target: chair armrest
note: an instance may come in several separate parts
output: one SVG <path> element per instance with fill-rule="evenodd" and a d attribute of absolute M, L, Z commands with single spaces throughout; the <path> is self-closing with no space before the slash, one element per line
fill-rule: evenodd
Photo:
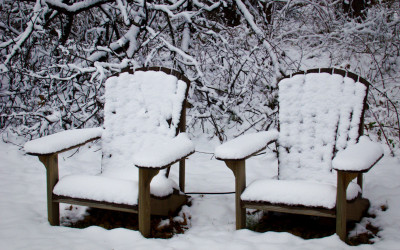
<path fill-rule="evenodd" d="M 333 169 L 339 171 L 354 172 L 361 173 L 369 171 L 384 155 L 383 149 L 379 143 L 372 142 L 367 136 L 362 136 L 357 144 L 352 145 L 348 146 L 345 150 L 338 152 L 335 158 L 333 159 L 332 164 Z"/>
<path fill-rule="evenodd" d="M 279 132 L 275 130 L 267 131 L 250 134 L 240 136 L 219 146 L 215 150 L 215 155 L 217 159 L 222 160 L 241 160 L 246 159 L 262 150 L 269 144 L 277 140 Z"/>
<path fill-rule="evenodd" d="M 28 154 L 40 156 L 41 155 L 57 154 L 83 145 L 88 142 L 101 138 L 103 128 L 89 128 L 87 129 L 79 129 L 69 130 L 36 139 L 28 142 L 24 144 L 24 149 Z"/>
<path fill-rule="evenodd" d="M 190 155 L 195 152 L 195 147 L 192 141 L 191 142 L 186 133 L 180 133 L 179 135 L 173 138 L 166 140 L 161 140 L 150 147 L 146 147 L 141 149 L 134 155 L 133 160 L 134 165 L 139 168 L 163 169 L 173 164 Z"/>

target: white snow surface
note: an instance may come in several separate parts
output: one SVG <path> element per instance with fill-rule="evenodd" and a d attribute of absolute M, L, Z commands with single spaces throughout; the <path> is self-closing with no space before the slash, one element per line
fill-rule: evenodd
<path fill-rule="evenodd" d="M 359 171 L 368 170 L 371 166 L 374 163 L 384 154 L 383 149 L 381 145 L 377 143 L 372 142 L 367 136 L 361 136 L 357 144 L 351 145 L 344 150 L 338 153 L 333 160 L 332 163 L 333 168 L 338 170 L 353 171 Z"/>
<path fill-rule="evenodd" d="M 118 76 L 109 78 L 105 84 L 104 129 L 101 142 L 102 148 L 101 175 L 92 176 L 84 175 L 72 176 L 61 178 L 53 190 L 55 194 L 93 200 L 134 205 L 137 204 L 138 182 L 138 171 L 135 164 L 151 167 L 159 167 L 172 162 L 195 150 L 193 144 L 185 134 L 175 137 L 186 92 L 187 84 L 173 76 L 160 71 L 137 71 L 133 74 L 123 73 Z M 150 191 L 154 196 L 164 197 L 173 193 L 174 188 L 179 187 L 173 180 L 165 177 L 165 170 L 161 170 L 151 183 Z M 118 180 L 122 182 L 117 184 Z"/>
<path fill-rule="evenodd" d="M 260 179 L 262 180 L 257 180 L 250 184 L 241 195 L 241 199 L 247 201 L 253 201 L 260 202 L 264 201 L 276 204 L 295 205 L 293 206 L 299 205 L 311 207 L 321 207 L 329 209 L 335 208 L 336 204 L 336 186 L 329 184 L 316 182 L 289 180 L 280 180 Z M 352 200 L 356 198 L 361 190 L 357 184 L 351 182 L 347 190 L 347 200 Z"/>
<path fill-rule="evenodd" d="M 24 149 L 27 153 L 38 154 L 49 154 L 61 151 L 69 148 L 83 143 L 89 140 L 97 137 L 101 137 L 103 129 L 101 128 L 88 128 L 86 129 L 79 129 L 69 130 L 50 135 L 33 140 L 28 142 L 24 144 Z"/>
<path fill-rule="evenodd" d="M 266 147 L 268 143 L 278 138 L 278 131 L 274 130 L 270 130 L 272 131 L 267 131 L 242 135 L 219 146 L 215 150 L 215 156 L 219 159 L 243 159 L 261 150 Z"/>
<path fill-rule="evenodd" d="M 104 173 L 118 171 L 116 169 L 134 166 L 134 160 L 138 152 L 142 150 L 154 147 L 161 141 L 167 141 L 175 136 L 178 125 L 187 86 L 185 82 L 178 80 L 175 76 L 169 75 L 163 72 L 147 71 L 146 72 L 138 71 L 133 74 L 124 73 L 117 77 L 112 77 L 107 80 L 106 84 L 105 97 L 106 101 L 104 111 L 105 118 L 104 123 L 105 130 L 102 137 L 103 156 L 104 158 L 102 162 Z M 122 172 L 121 178 L 127 178 Z M 167 124 L 169 120 L 171 124 Z M 153 157 L 157 157 L 155 153 Z"/>
<path fill-rule="evenodd" d="M 98 201 L 105 201 L 119 204 L 136 205 L 138 197 L 138 182 L 104 177 L 103 176 L 87 175 L 71 175 L 63 177 L 63 181 L 58 183 L 53 190 L 53 193 L 57 195 L 85 199 L 90 199 Z"/>
<path fill-rule="evenodd" d="M 370 212 L 375 214 L 376 218 L 364 218 L 350 234 L 359 234 L 366 231 L 367 222 L 380 228 L 379 237 L 374 238 L 375 244 L 371 245 L 349 246 L 345 244 L 335 235 L 317 239 L 305 240 L 288 233 L 270 231 L 262 233 L 253 232 L 247 229 L 235 231 L 235 205 L 234 194 L 222 195 L 192 195 L 192 206 L 184 207 L 182 211 L 189 220 L 189 228 L 184 234 L 176 235 L 170 239 L 144 239 L 138 231 L 120 228 L 109 230 L 96 226 L 80 229 L 64 226 L 68 221 L 67 217 L 73 220 L 80 219 L 85 212 L 85 207 L 73 206 L 61 204 L 60 210 L 62 226 L 50 226 L 47 220 L 46 185 L 46 175 L 45 168 L 36 157 L 25 154 L 15 146 L 0 141 L 0 248 L 13 250 L 26 249 L 54 250 L 95 249 L 101 250 L 148 249 L 208 249 L 256 250 L 266 249 L 277 250 L 286 249 L 303 250 L 336 249 L 371 250 L 399 250 L 400 234 L 400 175 L 399 160 L 386 155 L 377 165 L 364 175 L 364 196 L 371 201 Z M 190 156 L 186 163 L 186 192 L 225 192 L 234 190 L 234 178 L 232 173 L 224 164 L 207 154 L 196 153 Z M 99 171 L 101 158 L 100 143 L 84 146 L 77 152 L 66 152 L 59 155 L 60 177 L 77 173 L 93 174 Z M 249 158 L 246 177 L 248 184 L 259 178 L 275 178 L 277 171 L 277 160 L 270 150 L 265 154 Z M 219 144 L 218 140 L 209 141 L 206 137 L 193 137 L 198 151 L 211 152 Z M 175 165 L 171 170 L 170 177 L 177 181 L 178 169 Z M 248 214 L 247 219 L 254 222 L 258 220 L 258 216 Z M 383 205 L 389 207 L 385 212 L 379 208 Z"/>
<path fill-rule="evenodd" d="M 139 149 L 134 155 L 133 162 L 136 166 L 152 168 L 159 168 L 164 167 L 188 155 L 195 151 L 195 147 L 193 143 L 188 137 L 186 133 L 181 133 L 175 137 L 171 139 L 162 140 L 151 146 Z"/>
<path fill-rule="evenodd" d="M 366 89 L 365 85 L 350 78 L 336 74 L 320 73 L 311 73 L 303 75 L 296 75 L 290 78 L 283 79 L 279 84 L 279 118 L 280 122 L 279 147 L 280 166 L 279 171 L 279 179 L 300 179 L 332 182 L 336 182 L 336 171 L 331 171 L 333 154 L 335 150 L 340 152 L 349 145 L 355 144 L 358 138 L 358 131 Z"/>

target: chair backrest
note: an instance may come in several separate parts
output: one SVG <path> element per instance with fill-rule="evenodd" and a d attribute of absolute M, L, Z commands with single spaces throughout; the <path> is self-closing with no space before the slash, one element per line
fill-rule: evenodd
<path fill-rule="evenodd" d="M 278 140 L 279 148 L 279 179 L 296 179 L 322 181 L 335 181 L 336 172 L 332 170 L 331 162 L 336 153 L 344 149 L 349 145 L 356 143 L 363 130 L 363 120 L 369 83 L 364 79 L 352 73 L 337 69 L 313 69 L 306 72 L 300 72 L 279 81 L 279 125 L 280 135 Z"/>
<path fill-rule="evenodd" d="M 185 114 L 186 100 L 189 88 L 190 81 L 180 73 L 174 70 L 165 68 L 153 67 L 151 68 L 141 68 L 134 71 L 129 69 L 107 79 L 105 86 L 104 129 L 102 137 L 102 147 L 103 153 L 102 166 L 102 170 L 106 172 L 120 169 L 129 168 L 137 172 L 136 168 L 133 165 L 132 157 L 137 149 L 154 144 L 156 140 L 161 140 L 164 138 L 170 138 L 185 130 Z"/>

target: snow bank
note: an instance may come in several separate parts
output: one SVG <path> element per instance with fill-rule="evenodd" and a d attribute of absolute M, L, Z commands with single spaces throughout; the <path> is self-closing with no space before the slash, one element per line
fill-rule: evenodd
<path fill-rule="evenodd" d="M 61 151 L 83 143 L 97 137 L 101 137 L 103 129 L 101 128 L 89 128 L 87 129 L 77 129 L 60 132 L 55 134 L 36 139 L 28 142 L 24 144 L 24 149 L 27 153 L 36 154 L 49 154 Z"/>
<path fill-rule="evenodd" d="M 332 163 L 333 168 L 337 170 L 354 171 L 364 171 L 369 169 L 379 158 L 383 156 L 383 149 L 380 144 L 372 142 L 367 136 L 361 136 L 357 144 L 351 145 L 343 151 L 339 152 L 333 160 Z"/>
<path fill-rule="evenodd" d="M 142 167 L 155 168 L 159 168 L 164 167 L 194 152 L 195 148 L 193 143 L 191 142 L 186 133 L 181 133 L 176 137 L 171 139 L 165 140 L 161 140 L 155 141 L 153 145 L 149 147 L 139 149 L 139 151 L 134 155 L 133 162 L 136 166 Z"/>
<path fill-rule="evenodd" d="M 368 223 L 380 228 L 379 236 L 373 239 L 374 245 L 347 246 L 335 235 L 317 239 L 305 240 L 286 232 L 269 232 L 260 233 L 247 230 L 235 230 L 235 194 L 221 195 L 192 195 L 192 206 L 183 209 L 188 218 L 189 228 L 183 235 L 176 234 L 172 239 L 145 239 L 138 231 L 121 228 L 109 230 L 96 226 L 80 229 L 62 226 L 50 226 L 47 220 L 46 185 L 46 175 L 44 166 L 34 157 L 24 154 L 14 145 L 0 142 L 0 240 L 2 249 L 28 249 L 53 250 L 96 249 L 100 250 L 119 249 L 193 249 L 221 249 L 260 250 L 264 249 L 279 250 L 283 249 L 300 250 L 308 249 L 313 250 L 321 249 L 378 250 L 398 249 L 400 240 L 400 176 L 399 159 L 385 156 L 375 167 L 365 174 L 363 195 L 371 201 L 370 211 L 377 217 L 364 219 L 357 227 L 353 234 L 360 234 Z M 188 191 L 219 192 L 233 191 L 233 173 L 220 161 L 211 158 L 206 154 L 194 154 L 187 160 L 186 179 Z M 96 146 L 82 150 L 72 156 L 68 152 L 62 154 L 59 161 L 60 167 L 60 175 L 78 173 L 82 164 L 89 173 L 98 171 L 100 165 L 96 164 L 101 155 Z M 248 159 L 252 166 L 247 169 L 246 175 L 248 183 L 260 177 L 271 178 L 276 175 L 277 165 L 271 153 Z M 61 223 L 65 224 L 68 216 L 72 221 L 85 213 L 85 208 L 76 206 L 71 210 L 69 205 L 60 204 Z M 201 151 L 212 148 L 219 143 L 217 139 L 208 142 L 205 135 L 202 140 L 195 138 L 196 148 Z M 177 177 L 179 169 L 172 167 L 170 177 Z M 387 206 L 387 210 L 383 211 L 379 208 L 383 205 Z M 254 223 L 256 218 L 248 216 Z"/>
<path fill-rule="evenodd" d="M 264 179 L 255 181 L 249 185 L 241 195 L 241 199 L 247 201 L 255 201 L 257 202 L 264 201 L 276 204 L 299 205 L 315 207 L 322 207 L 330 209 L 334 208 L 336 204 L 336 186 L 328 184 L 322 183 L 291 180 L 272 180 Z M 347 190 L 347 199 L 351 200 L 356 198 L 361 190 L 359 186 L 351 182 Z"/>
<path fill-rule="evenodd" d="M 278 131 L 274 130 L 272 131 L 268 131 L 250 134 L 243 135 L 238 137 L 219 146 L 215 150 L 215 156 L 219 159 L 243 159 L 261 150 L 266 147 L 268 143 L 278 138 Z"/>

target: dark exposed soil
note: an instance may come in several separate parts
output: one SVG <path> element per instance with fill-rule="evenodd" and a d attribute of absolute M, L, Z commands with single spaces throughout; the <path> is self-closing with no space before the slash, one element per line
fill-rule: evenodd
<path fill-rule="evenodd" d="M 249 227 L 249 229 L 258 232 L 265 232 L 269 231 L 282 232 L 287 232 L 305 239 L 321 238 L 335 234 L 335 218 L 329 218 L 301 215 L 297 215 L 272 212 L 265 212 L 257 223 Z M 76 228 L 84 228 L 95 225 L 100 226 L 106 229 L 123 228 L 134 230 L 138 230 L 138 215 L 133 213 L 127 213 L 93 208 L 87 209 L 87 214 L 83 219 L 67 225 Z M 151 222 L 152 228 L 151 237 L 158 238 L 171 238 L 175 234 L 181 234 L 188 229 L 188 218 L 184 215 L 182 220 L 176 220 L 172 219 L 178 214 L 172 214 L 169 216 L 151 216 Z M 370 224 L 366 225 L 367 232 L 362 233 L 348 239 L 348 245 L 373 244 L 372 239 L 378 236 L 380 229 Z M 352 230 L 355 226 L 355 222 L 350 222 L 346 225 L 348 231 Z M 167 220 L 167 223 L 163 223 L 162 228 L 159 223 L 163 220 Z M 382 211 L 386 210 L 387 206 L 381 206 Z M 374 215 L 367 215 L 367 217 L 374 217 Z"/>
<path fill-rule="evenodd" d="M 329 218 L 310 216 L 278 213 L 274 212 L 270 212 L 268 213 L 264 213 L 259 222 L 254 225 L 249 229 L 259 232 L 273 231 L 278 232 L 287 232 L 305 239 L 321 238 L 332 235 L 335 233 L 336 222 L 334 218 Z M 359 234 L 353 237 L 349 238 L 347 243 L 350 245 L 373 244 L 372 238 L 376 237 L 380 229 L 368 223 L 366 227 L 367 232 Z M 350 222 L 346 225 L 348 231 L 352 230 L 355 226 L 355 222 Z M 373 215 L 368 215 L 369 217 L 373 217 Z"/>
<path fill-rule="evenodd" d="M 81 220 L 66 225 L 74 228 L 85 228 L 91 226 L 98 226 L 102 227 L 106 229 L 125 228 L 133 230 L 138 230 L 138 215 L 134 213 L 130 213 L 106 210 L 102 209 L 93 208 L 89 208 L 85 217 Z M 177 234 L 182 234 L 188 227 L 188 220 L 191 218 L 187 218 L 185 214 L 183 216 L 183 220 L 176 220 L 172 219 L 178 214 L 172 214 L 168 216 L 151 216 L 151 238 L 170 238 Z M 162 220 L 168 220 L 170 223 L 163 223 L 162 227 L 159 226 Z"/>

